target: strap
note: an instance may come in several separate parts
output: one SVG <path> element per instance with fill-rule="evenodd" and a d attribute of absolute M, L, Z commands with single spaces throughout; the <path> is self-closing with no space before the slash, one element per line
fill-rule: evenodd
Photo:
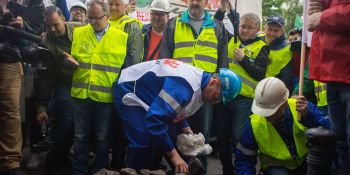
<path fill-rule="evenodd" d="M 154 57 L 158 51 L 159 51 L 162 39 L 158 42 L 158 43 L 156 47 L 153 51 L 149 58 L 147 58 L 147 61 L 152 60 L 154 60 Z"/>
<path fill-rule="evenodd" d="M 291 138 L 289 134 L 286 130 L 288 129 L 280 125 L 283 124 L 284 120 L 281 123 L 277 124 L 272 123 L 272 124 L 275 128 L 285 144 L 286 144 L 288 150 L 291 156 L 295 161 L 298 166 L 299 166 L 298 162 L 297 161 L 298 154 L 297 153 L 297 149 L 295 143 L 294 138 Z M 293 133 L 293 129 L 292 127 L 292 131 Z M 293 124 L 294 126 L 294 123 Z"/>

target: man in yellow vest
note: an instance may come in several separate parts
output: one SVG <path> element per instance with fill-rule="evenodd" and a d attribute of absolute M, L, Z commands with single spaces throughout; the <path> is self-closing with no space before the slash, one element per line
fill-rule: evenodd
<path fill-rule="evenodd" d="M 229 36 L 228 50 L 229 68 L 237 73 L 240 77 L 242 81 L 242 89 L 239 96 L 230 103 L 227 108 L 220 109 L 221 112 L 217 115 L 218 120 L 217 125 L 218 130 L 219 154 L 223 169 L 223 175 L 230 175 L 234 174 L 234 168 L 232 162 L 232 148 L 240 137 L 244 123 L 248 120 L 251 110 L 250 110 L 254 95 L 254 90 L 257 83 L 265 77 L 268 64 L 269 46 L 264 43 L 259 35 L 260 25 L 260 19 L 255 13 L 248 13 L 241 16 L 239 27 L 239 36 L 236 43 L 234 36 Z M 222 0 L 221 8 L 216 12 L 215 17 L 220 20 L 224 18 L 226 7 L 228 7 L 228 1 Z M 233 144 L 229 142 L 233 140 Z"/>
<path fill-rule="evenodd" d="M 108 4 L 102 1 L 94 0 L 88 4 L 87 16 L 90 23 L 89 25 L 74 29 L 71 55 L 67 55 L 68 59 L 74 59 L 79 63 L 73 75 L 71 95 L 75 104 L 74 123 L 75 129 L 73 170 L 73 175 L 83 175 L 88 174 L 88 164 L 87 159 L 90 149 L 93 148 L 96 156 L 95 162 L 91 170 L 91 174 L 100 170 L 100 169 L 108 167 L 109 161 L 108 157 L 109 151 L 109 144 L 107 139 L 113 108 L 112 86 L 118 77 L 121 69 L 136 63 L 132 58 L 127 56 L 128 49 L 127 47 L 128 35 L 125 33 L 113 27 L 108 23 L 109 15 Z M 94 146 L 91 146 L 91 140 L 93 140 Z"/>
<path fill-rule="evenodd" d="M 259 157 L 261 168 L 265 175 L 301 175 L 306 174 L 306 164 L 305 159 L 308 153 L 308 149 L 306 146 L 306 140 L 305 132 L 307 128 L 322 126 L 329 128 L 329 121 L 325 119 L 323 114 L 319 113 L 316 106 L 306 101 L 305 97 L 301 96 L 288 99 L 289 91 L 281 80 L 273 77 L 268 77 L 259 82 L 255 90 L 255 96 L 251 110 L 254 114 L 250 116 L 250 121 L 245 124 L 244 131 L 235 151 L 236 159 L 237 175 L 255 175 L 257 158 Z M 301 116 L 301 120 L 298 122 L 298 112 Z"/>
<path fill-rule="evenodd" d="M 284 82 L 288 89 L 292 89 L 293 71 L 293 65 L 292 60 L 293 54 L 287 41 L 285 37 L 284 28 L 284 19 L 279 16 L 272 15 L 268 18 L 264 28 L 265 35 L 262 39 L 268 44 L 270 48 L 269 59 L 269 64 L 266 73 L 266 77 L 276 77 Z"/>
<path fill-rule="evenodd" d="M 108 2 L 110 9 L 111 16 L 110 17 L 110 21 L 109 21 L 112 27 L 115 27 L 120 30 L 123 31 L 129 35 L 128 42 L 128 46 L 130 49 L 128 50 L 130 55 L 134 59 L 139 61 L 142 59 L 143 49 L 143 41 L 141 29 L 142 29 L 142 22 L 134 18 L 130 17 L 126 14 L 126 8 L 129 1 L 127 0 L 108 0 Z"/>
<path fill-rule="evenodd" d="M 163 35 L 160 52 L 160 58 L 171 58 L 182 61 L 212 73 L 217 72 L 219 68 L 228 68 L 227 55 L 227 33 L 222 22 L 212 19 L 211 15 L 205 8 L 209 0 L 188 0 L 188 9 L 178 16 L 170 19 Z M 202 132 L 208 142 L 209 132 L 211 126 L 212 112 L 213 104 L 204 104 L 199 111 L 193 115 L 198 117 L 192 117 L 190 120 L 190 124 L 194 131 L 195 132 Z M 201 160 L 206 168 L 206 158 L 205 155 Z"/>

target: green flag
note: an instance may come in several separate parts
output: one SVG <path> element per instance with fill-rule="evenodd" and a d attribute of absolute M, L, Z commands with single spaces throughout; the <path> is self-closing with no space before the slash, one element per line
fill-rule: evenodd
<path fill-rule="evenodd" d="M 295 18 L 294 27 L 297 28 L 302 28 L 303 26 L 303 20 L 302 19 L 298 14 Z"/>

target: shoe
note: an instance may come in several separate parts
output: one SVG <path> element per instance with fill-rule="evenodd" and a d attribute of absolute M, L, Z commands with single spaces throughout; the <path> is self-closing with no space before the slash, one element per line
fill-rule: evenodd
<path fill-rule="evenodd" d="M 37 169 L 40 163 L 39 157 L 40 159 L 40 154 L 38 153 L 32 153 L 32 154 L 29 160 L 28 161 L 27 166 L 26 164 L 26 168 L 30 170 L 34 170 Z"/>

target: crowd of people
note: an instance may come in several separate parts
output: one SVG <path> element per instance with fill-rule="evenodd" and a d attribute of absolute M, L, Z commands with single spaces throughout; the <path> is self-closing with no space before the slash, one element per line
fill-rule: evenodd
<path fill-rule="evenodd" d="M 350 47 L 350 1 L 334 0 L 309 0 L 307 28 L 313 32 L 311 47 L 307 47 L 304 75 L 300 75 L 302 29 L 296 28 L 286 33 L 284 17 L 276 15 L 269 16 L 262 27 L 260 18 L 254 13 L 239 14 L 231 9 L 228 0 L 220 0 L 220 7 L 213 16 L 205 8 L 209 0 L 189 0 L 187 10 L 170 19 L 171 6 L 168 0 L 153 0 L 150 5 L 150 24 L 143 24 L 138 20 L 127 15 L 131 5 L 125 0 L 93 0 L 86 4 L 79 1 L 70 8 L 70 19 L 66 19 L 61 9 L 55 6 L 44 7 L 42 0 L 31 0 L 24 7 L 43 15 L 24 16 L 22 12 L 7 18 L 11 12 L 8 4 L 9 0 L 0 0 L 1 26 L 10 26 L 10 30 L 0 27 L 0 50 L 0 175 L 19 175 L 21 168 L 36 169 L 39 164 L 39 153 L 44 151 L 33 146 L 38 142 L 44 143 L 42 135 L 47 131 L 46 124 L 50 125 L 48 148 L 44 169 L 45 174 L 67 174 L 80 175 L 93 174 L 106 170 L 118 171 L 126 167 L 139 171 L 143 169 L 153 170 L 164 169 L 162 161 L 166 160 L 174 173 L 189 173 L 188 164 L 191 158 L 176 148 L 178 135 L 202 133 L 207 144 L 211 137 L 217 137 L 216 146 L 224 175 L 253 175 L 260 172 L 266 175 L 286 175 L 307 174 L 308 169 L 306 159 L 308 154 L 307 139 L 305 133 L 308 128 L 321 127 L 328 128 L 337 135 L 336 152 L 328 174 L 346 175 L 350 173 L 350 55 L 347 51 Z M 31 156 L 27 164 L 21 166 L 21 152 L 26 140 L 27 127 L 30 131 Z M 235 34 L 230 33 L 222 22 L 227 16 L 237 24 Z M 208 162 L 206 153 L 199 153 L 195 157 L 199 159 L 206 175 Z M 41 36 L 40 42 L 34 43 L 30 37 L 15 36 L 25 32 Z M 35 55 L 25 54 L 27 46 L 43 52 Z M 21 119 L 25 113 L 28 126 L 21 124 Z M 302 77 L 302 87 L 303 95 L 299 95 L 299 81 Z M 39 59 L 27 59 L 27 57 L 42 57 Z M 29 17 L 37 17 L 34 23 Z M 24 32 L 12 34 L 18 30 Z"/>

